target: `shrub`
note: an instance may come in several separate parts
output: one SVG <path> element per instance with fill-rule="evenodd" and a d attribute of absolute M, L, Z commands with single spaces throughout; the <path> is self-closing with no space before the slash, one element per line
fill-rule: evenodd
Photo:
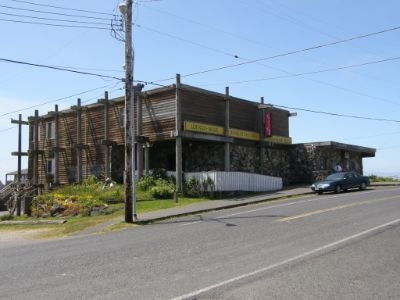
<path fill-rule="evenodd" d="M 166 169 L 160 168 L 156 169 L 155 168 L 152 172 L 152 174 L 153 178 L 157 179 L 161 179 L 168 180 L 169 176 L 168 177 Z"/>
<path fill-rule="evenodd" d="M 78 215 L 87 216 L 91 215 L 95 210 L 96 213 L 103 212 L 107 207 L 107 202 L 124 202 L 124 194 L 121 186 L 114 185 L 104 186 L 94 175 L 85 180 L 82 184 L 70 186 L 61 187 L 53 192 L 40 195 L 33 199 L 31 209 L 32 215 L 37 217 L 58 216 L 74 216 Z"/>
<path fill-rule="evenodd" d="M 0 217 L 0 221 L 6 221 L 13 220 L 14 218 L 14 216 L 9 214 L 8 215 L 4 215 Z"/>
<path fill-rule="evenodd" d="M 187 196 L 192 197 L 200 197 L 201 195 L 201 184 L 199 180 L 194 177 L 192 177 L 187 181 L 185 183 L 184 191 Z"/>
<path fill-rule="evenodd" d="M 375 175 L 371 174 L 373 175 L 368 176 L 371 182 L 396 182 L 399 180 L 393 177 L 382 177 Z"/>
<path fill-rule="evenodd" d="M 186 182 L 185 183 L 184 190 L 186 195 L 190 197 L 200 197 L 205 195 L 209 193 L 209 192 L 213 193 L 214 187 L 215 185 L 213 180 L 209 176 L 204 180 L 199 180 L 194 177 L 192 177 Z"/>
<path fill-rule="evenodd" d="M 105 189 L 102 190 L 98 197 L 101 201 L 108 203 L 120 203 L 124 202 L 125 195 L 124 194 L 124 187 L 120 185 L 113 185 L 112 187 Z"/>
<path fill-rule="evenodd" d="M 175 192 L 175 188 L 171 183 L 164 179 L 157 179 L 154 186 L 150 189 L 151 196 L 156 199 L 171 199 L 173 196 Z"/>
<path fill-rule="evenodd" d="M 137 184 L 137 188 L 142 191 L 146 191 L 148 190 L 155 185 L 155 178 L 151 175 L 146 174 L 139 180 Z"/>
<path fill-rule="evenodd" d="M 91 186 L 96 185 L 98 184 L 98 180 L 96 176 L 92 175 L 90 176 L 83 181 L 82 185 L 85 186 Z"/>

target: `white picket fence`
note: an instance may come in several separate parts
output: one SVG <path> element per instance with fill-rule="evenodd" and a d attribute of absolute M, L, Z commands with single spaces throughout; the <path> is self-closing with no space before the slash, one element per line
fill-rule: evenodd
<path fill-rule="evenodd" d="M 237 191 L 260 192 L 265 192 L 281 190 L 283 186 L 282 178 L 278 177 L 268 176 L 257 174 L 241 172 L 232 172 L 212 171 L 207 172 L 190 172 L 184 173 L 184 177 L 187 182 L 191 178 L 195 178 L 201 182 L 206 181 L 209 177 L 214 184 L 213 191 L 221 192 L 226 191 Z M 168 172 L 168 174 L 175 175 L 174 172 Z"/>

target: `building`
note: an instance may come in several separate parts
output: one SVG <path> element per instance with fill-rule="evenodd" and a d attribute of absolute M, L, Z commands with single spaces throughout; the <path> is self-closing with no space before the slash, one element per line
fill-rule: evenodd
<path fill-rule="evenodd" d="M 150 169 L 161 168 L 176 172 L 178 191 L 182 185 L 181 179 L 183 172 L 214 171 L 240 171 L 282 177 L 284 184 L 299 183 L 308 183 L 323 173 L 328 173 L 339 160 L 345 168 L 362 172 L 362 158 L 375 156 L 375 149 L 331 142 L 323 142 L 293 145 L 289 132 L 289 120 L 292 114 L 288 111 L 264 103 L 262 97 L 259 103 L 230 96 L 228 87 L 223 94 L 181 84 L 178 74 L 176 84 L 139 93 L 135 97 L 134 111 L 135 115 L 136 164 L 138 177 Z M 55 110 L 39 117 L 38 111 L 28 119 L 30 130 L 28 173 L 32 183 L 46 188 L 56 184 L 78 183 L 92 174 L 100 178 L 111 178 L 118 182 L 123 182 L 124 157 L 124 131 L 125 101 L 124 97 L 109 100 L 106 93 L 105 98 L 94 103 L 82 106 L 79 98 L 76 105 L 67 110 L 59 111 L 56 104 Z"/>

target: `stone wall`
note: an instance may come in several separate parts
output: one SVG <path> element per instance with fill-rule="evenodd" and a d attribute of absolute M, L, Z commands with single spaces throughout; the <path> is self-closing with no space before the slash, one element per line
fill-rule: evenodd
<path fill-rule="evenodd" d="M 289 151 L 285 149 L 270 148 L 266 147 L 261 149 L 257 146 L 247 145 L 237 145 L 231 145 L 230 154 L 230 170 L 233 171 L 253 173 L 272 176 L 282 177 L 284 184 L 288 184 L 290 172 L 289 161 Z M 184 146 L 183 156 L 184 170 L 186 172 L 211 171 L 211 170 L 220 171 L 224 170 L 224 143 L 212 143 L 192 142 Z"/>
<path fill-rule="evenodd" d="M 230 170 L 233 171 L 253 173 L 272 176 L 281 177 L 285 186 L 291 184 L 309 184 L 317 179 L 321 179 L 332 173 L 337 162 L 340 163 L 344 171 L 349 170 L 353 170 L 362 174 L 362 157 L 360 153 L 356 152 L 344 152 L 343 150 L 330 147 L 315 147 L 309 144 L 285 145 L 277 145 L 260 147 L 257 143 L 252 144 L 230 144 Z M 224 143 L 193 141 L 183 141 L 183 172 L 224 171 Z M 168 170 L 175 170 L 175 143 L 170 142 L 157 145 L 151 149 L 150 159 L 151 163 L 150 168 L 164 168 Z"/>
<path fill-rule="evenodd" d="M 183 172 L 217 171 L 224 171 L 224 143 L 198 142 L 189 142 L 183 144 Z"/>
<path fill-rule="evenodd" d="M 291 183 L 310 183 L 316 180 L 321 179 L 334 171 L 336 163 L 339 163 L 342 167 L 343 171 L 355 171 L 361 174 L 363 173 L 362 158 L 361 154 L 357 152 L 347 151 L 330 147 L 316 147 L 309 145 L 297 144 L 299 145 L 294 145 L 290 152 L 290 167 L 291 165 L 290 180 Z"/>

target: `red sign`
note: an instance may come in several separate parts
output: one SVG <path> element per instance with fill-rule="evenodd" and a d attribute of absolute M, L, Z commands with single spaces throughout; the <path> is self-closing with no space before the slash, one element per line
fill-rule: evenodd
<path fill-rule="evenodd" d="M 270 112 L 266 112 L 265 115 L 264 132 L 264 136 L 266 137 L 270 137 L 272 135 L 271 122 L 271 116 Z"/>

